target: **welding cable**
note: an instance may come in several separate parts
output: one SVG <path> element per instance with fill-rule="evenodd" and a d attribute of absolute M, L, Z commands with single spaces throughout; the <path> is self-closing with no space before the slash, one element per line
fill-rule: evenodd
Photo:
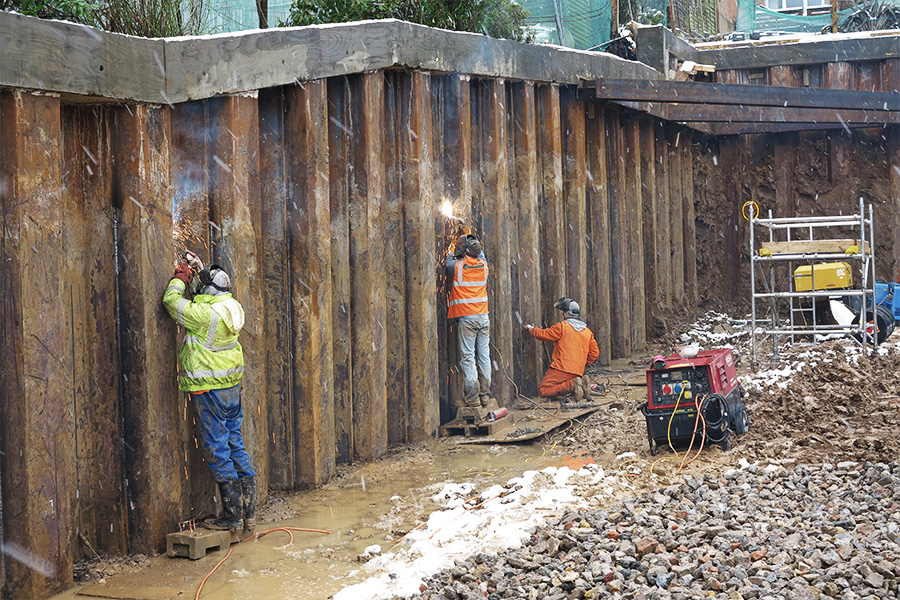
<path fill-rule="evenodd" d="M 696 412 L 695 422 L 692 433 L 691 440 L 676 474 L 682 470 L 686 465 L 696 459 L 702 449 L 705 438 L 705 418 L 703 421 L 703 433 L 701 436 L 701 441 L 700 448 L 695 456 L 689 462 L 687 459 L 692 448 L 697 431 L 697 427 L 702 418 L 701 409 L 701 400 L 705 400 L 706 396 L 698 394 L 695 398 L 694 401 Z"/>
<path fill-rule="evenodd" d="M 692 430 L 692 435 L 687 449 L 686 450 L 683 458 L 676 474 L 682 470 L 693 446 L 694 440 L 696 435 L 697 427 L 699 423 L 700 412 L 699 403 L 701 396 L 698 394 L 694 399 L 695 408 L 696 410 L 695 423 Z"/>
<path fill-rule="evenodd" d="M 676 401 L 676 404 L 672 412 L 667 428 L 667 438 L 669 445 L 670 449 L 675 453 L 677 458 L 679 453 L 674 449 L 671 438 L 671 427 L 681 399 L 686 389 L 685 385 L 687 382 L 686 380 L 682 382 L 682 388 Z"/>
<path fill-rule="evenodd" d="M 239 541 L 240 543 L 255 539 L 259 539 L 270 533 L 278 531 L 285 531 L 290 537 L 290 543 L 293 543 L 293 531 L 304 532 L 331 534 L 332 531 L 315 529 L 292 527 L 285 526 L 279 527 L 253 534 Z M 230 556 L 234 549 L 235 545 L 231 544 L 226 554 L 203 579 L 200 584 L 195 595 L 195 600 L 199 600 L 202 591 L 207 581 Z"/>

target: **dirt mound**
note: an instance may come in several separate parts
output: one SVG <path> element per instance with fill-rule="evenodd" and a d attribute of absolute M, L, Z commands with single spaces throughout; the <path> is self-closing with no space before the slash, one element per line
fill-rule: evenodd
<path fill-rule="evenodd" d="M 846 460 L 890 462 L 900 454 L 900 439 L 897 435 L 900 403 L 897 380 L 897 366 L 900 353 L 897 348 L 890 348 L 886 354 L 869 357 L 847 352 L 854 349 L 841 342 L 835 342 L 821 348 L 816 358 L 811 358 L 803 370 L 795 373 L 784 387 L 772 386 L 747 390 L 745 401 L 752 416 L 751 431 L 740 444 L 759 459 L 766 458 L 789 457 L 808 464 Z"/>

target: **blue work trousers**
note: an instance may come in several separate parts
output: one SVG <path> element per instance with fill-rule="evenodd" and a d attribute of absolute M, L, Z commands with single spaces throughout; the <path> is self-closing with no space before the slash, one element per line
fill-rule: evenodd
<path fill-rule="evenodd" d="M 200 433 L 200 442 L 205 454 L 206 460 L 210 467 L 217 482 L 235 481 L 240 477 L 255 475 L 255 470 L 245 448 L 241 428 L 243 417 L 241 403 L 241 386 L 239 384 L 229 388 L 196 393 L 191 393 L 197 417 L 197 423 Z"/>
<path fill-rule="evenodd" d="M 490 322 L 488 314 L 461 317 L 458 322 L 458 337 L 461 356 L 460 365 L 464 378 L 464 398 L 466 403 L 470 405 L 479 405 L 478 393 L 489 394 L 491 382 L 490 339 Z"/>

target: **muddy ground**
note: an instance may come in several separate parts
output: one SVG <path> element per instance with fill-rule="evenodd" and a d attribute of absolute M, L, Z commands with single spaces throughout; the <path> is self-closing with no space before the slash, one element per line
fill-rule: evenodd
<path fill-rule="evenodd" d="M 613 366 L 591 368 L 589 377 L 609 391 L 594 398 L 600 410 L 532 442 L 533 464 L 522 468 L 542 468 L 549 460 L 576 468 L 585 461 L 596 462 L 621 482 L 616 496 L 633 497 L 680 480 L 685 474 L 720 473 L 744 462 L 782 465 L 834 463 L 845 460 L 889 462 L 900 456 L 900 436 L 896 435 L 900 414 L 900 391 L 894 377 L 900 355 L 900 342 L 887 343 L 876 356 L 862 356 L 857 346 L 849 340 L 833 340 L 810 347 L 781 348 L 778 364 L 766 362 L 763 350 L 758 368 L 752 369 L 748 335 L 741 322 L 713 313 L 693 326 L 679 327 L 700 341 L 704 348 L 732 345 L 751 422 L 750 432 L 734 439 L 728 453 L 717 447 L 705 449 L 695 461 L 681 468 L 682 456 L 664 450 L 655 456 L 650 455 L 645 422 L 638 406 L 646 400 L 645 368 L 655 354 L 667 354 L 684 333 L 668 335 L 653 348 Z M 393 449 L 387 458 L 372 464 L 345 466 L 321 493 L 340 494 L 359 487 L 361 479 L 373 486 L 401 479 L 412 470 L 425 468 L 436 461 L 452 461 L 453 454 L 465 451 L 457 438 L 428 444 Z M 374 511 L 381 511 L 374 526 L 367 529 L 368 540 L 356 540 L 355 544 L 390 543 L 423 521 L 436 506 L 430 503 L 408 502 L 395 499 Z M 125 573 L 152 572 L 144 556 L 84 561 L 75 568 L 78 581 L 95 581 Z M 297 494 L 273 494 L 259 516 L 262 528 L 302 515 L 304 500 Z M 505 473 L 492 472 L 490 456 L 510 450 L 509 445 L 482 446 L 488 467 L 472 467 L 462 477 L 479 487 Z M 349 537 L 346 560 L 353 562 L 353 542 Z M 427 490 L 429 481 L 420 482 Z"/>

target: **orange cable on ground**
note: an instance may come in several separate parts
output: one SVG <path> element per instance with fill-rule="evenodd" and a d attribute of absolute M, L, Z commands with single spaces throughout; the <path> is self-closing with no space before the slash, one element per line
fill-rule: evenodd
<path fill-rule="evenodd" d="M 284 531 L 288 533 L 290 537 L 290 543 L 293 543 L 293 531 L 308 532 L 328 534 L 333 532 L 325 530 L 291 527 L 278 527 L 251 535 L 238 542 L 239 543 L 254 539 L 258 539 L 270 533 L 278 531 Z M 227 553 L 202 580 L 195 595 L 195 600 L 199 600 L 201 593 L 206 582 L 229 557 L 233 553 L 234 545 L 231 545 Z"/>

